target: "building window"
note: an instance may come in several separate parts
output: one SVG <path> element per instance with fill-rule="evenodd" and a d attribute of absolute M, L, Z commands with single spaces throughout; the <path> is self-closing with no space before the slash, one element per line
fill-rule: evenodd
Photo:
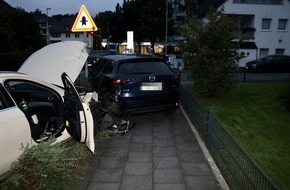
<path fill-rule="evenodd" d="M 80 35 L 79 34 L 75 34 L 75 38 L 80 38 Z"/>
<path fill-rule="evenodd" d="M 233 3 L 236 4 L 256 4 L 271 5 L 283 5 L 283 0 L 233 0 Z"/>
<path fill-rule="evenodd" d="M 66 38 L 70 38 L 70 34 L 66 33 L 65 37 L 66 35 Z"/>
<path fill-rule="evenodd" d="M 270 30 L 271 28 L 271 23 L 272 19 L 268 19 L 264 18 L 266 19 L 262 19 L 262 28 L 260 29 L 265 30 Z"/>
<path fill-rule="evenodd" d="M 54 38 L 60 38 L 61 36 L 61 34 L 59 33 L 53 33 L 50 35 Z"/>
<path fill-rule="evenodd" d="M 267 56 L 269 52 L 269 49 L 267 48 L 260 48 L 260 56 L 259 57 L 261 58 Z"/>
<path fill-rule="evenodd" d="M 284 53 L 285 49 L 275 49 L 275 54 L 280 55 L 284 55 Z"/>
<path fill-rule="evenodd" d="M 288 19 L 279 19 L 278 24 L 278 28 L 276 29 L 284 31 L 287 29 L 287 23 Z"/>

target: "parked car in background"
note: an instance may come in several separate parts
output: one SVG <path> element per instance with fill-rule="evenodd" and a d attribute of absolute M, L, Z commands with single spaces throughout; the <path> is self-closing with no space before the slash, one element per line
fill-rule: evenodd
<path fill-rule="evenodd" d="M 18 72 L 6 71 L 0 72 L 0 176 L 9 171 L 11 163 L 16 160 L 22 153 L 21 144 L 32 146 L 54 135 L 59 143 L 72 137 L 77 141 L 84 142 L 93 153 L 95 148 L 93 131 L 94 123 L 93 116 L 90 109 L 90 102 L 95 93 L 89 93 L 82 95 L 85 97 L 80 97 L 73 83 L 78 76 L 87 58 L 86 48 L 86 44 L 82 42 L 71 42 L 67 41 L 49 45 L 41 49 L 30 56 L 19 69 Z"/>
<path fill-rule="evenodd" d="M 96 91 L 101 98 L 101 101 L 104 107 L 110 112 L 116 115 L 149 113 L 153 112 L 172 111 L 179 107 L 179 79 L 178 74 L 173 71 L 164 61 L 162 58 L 150 55 L 124 55 L 109 55 L 101 57 L 97 63 L 95 68 L 92 73 L 91 82 L 95 91 Z"/>
<path fill-rule="evenodd" d="M 89 55 L 87 59 L 88 71 L 91 72 L 92 72 L 93 68 L 94 68 L 96 63 L 99 58 L 100 57 L 92 56 Z"/>
<path fill-rule="evenodd" d="M 286 55 L 269 55 L 262 58 L 252 61 L 246 63 L 246 70 L 250 72 L 290 72 L 290 56 Z"/>

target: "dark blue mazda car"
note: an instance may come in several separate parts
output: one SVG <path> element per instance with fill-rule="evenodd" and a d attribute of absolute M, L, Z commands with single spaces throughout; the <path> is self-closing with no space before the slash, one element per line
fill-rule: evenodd
<path fill-rule="evenodd" d="M 96 64 L 95 68 L 92 73 L 91 80 L 94 89 L 99 95 L 102 104 L 107 110 L 115 115 L 142 114 L 156 112 L 167 112 L 169 111 L 174 113 L 175 109 L 179 107 L 179 76 L 159 57 L 151 55 L 108 55 L 100 58 Z"/>

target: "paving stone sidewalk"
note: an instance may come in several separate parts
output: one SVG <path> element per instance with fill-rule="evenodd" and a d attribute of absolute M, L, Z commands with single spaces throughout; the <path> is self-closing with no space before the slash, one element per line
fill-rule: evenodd
<path fill-rule="evenodd" d="M 198 143 L 181 111 L 177 110 L 175 114 L 171 115 L 161 114 L 154 114 L 138 116 L 132 116 L 128 118 L 131 122 L 135 122 L 136 126 L 129 132 L 123 136 L 115 135 L 110 139 L 101 142 L 96 145 L 96 155 L 94 155 L 95 160 L 91 163 L 84 179 L 76 180 L 73 185 L 72 190 L 216 190 L 220 189 L 218 183 L 213 174 L 200 148 Z"/>

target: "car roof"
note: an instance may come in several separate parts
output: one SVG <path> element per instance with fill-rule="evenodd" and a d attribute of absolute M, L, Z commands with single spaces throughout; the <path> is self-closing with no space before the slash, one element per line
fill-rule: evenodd
<path fill-rule="evenodd" d="M 158 60 L 162 61 L 162 58 L 159 57 L 154 55 L 140 54 L 114 54 L 112 55 L 106 55 L 101 57 L 101 58 L 108 59 L 115 61 L 131 60 L 136 59 L 149 59 Z"/>
<path fill-rule="evenodd" d="M 285 57 L 290 58 L 290 56 L 288 55 L 282 55 L 272 54 L 274 55 L 269 55 L 264 57 Z"/>

